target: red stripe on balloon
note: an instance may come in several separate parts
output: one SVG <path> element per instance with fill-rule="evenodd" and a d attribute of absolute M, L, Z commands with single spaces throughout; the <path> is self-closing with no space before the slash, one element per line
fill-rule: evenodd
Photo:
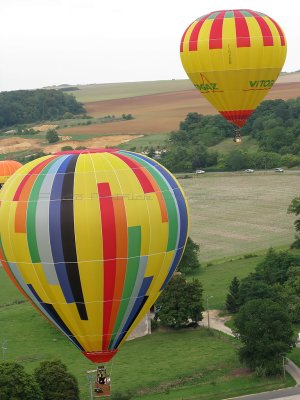
<path fill-rule="evenodd" d="M 216 17 L 213 22 L 211 27 L 209 39 L 209 49 L 221 49 L 222 47 L 222 34 L 224 17 L 226 12 L 226 9 L 225 11 L 221 11 Z"/>
<path fill-rule="evenodd" d="M 256 20 L 261 30 L 261 31 L 263 38 L 263 45 L 266 46 L 272 46 L 274 45 L 273 36 L 269 26 L 263 17 L 262 17 L 256 13 L 250 10 L 246 10 L 247 12 L 253 16 Z"/>
<path fill-rule="evenodd" d="M 248 26 L 248 25 L 245 18 L 242 13 L 238 10 L 234 10 L 235 23 L 236 33 L 236 43 L 238 48 L 241 47 L 249 47 L 251 46 L 250 37 Z"/>
<path fill-rule="evenodd" d="M 286 43 L 285 42 L 285 37 L 283 32 L 281 28 L 277 23 L 276 21 L 269 17 L 268 17 L 273 23 L 275 26 L 278 32 L 280 37 L 282 47 L 283 45 L 284 47 Z"/>
<path fill-rule="evenodd" d="M 207 19 L 208 16 L 207 16 L 202 19 L 198 21 L 198 22 L 193 29 L 189 40 L 189 51 L 197 51 L 198 49 L 198 39 L 199 33 L 203 24 Z"/>
<path fill-rule="evenodd" d="M 104 295 L 103 318 L 103 338 L 102 349 L 107 351 L 111 334 L 109 331 L 111 313 L 114 295 L 116 275 L 116 225 L 114 208 L 113 203 L 113 199 L 111 193 L 110 188 L 108 183 L 98 183 L 98 191 L 100 208 L 102 231 L 103 252 L 104 266 Z"/>
<path fill-rule="evenodd" d="M 125 156 L 121 154 L 115 154 L 115 156 L 119 158 L 132 169 L 133 172 L 136 176 L 145 194 L 146 193 L 152 193 L 155 191 L 152 185 L 150 180 L 145 172 L 145 169 L 141 167 L 141 165 L 128 157 Z"/>
<path fill-rule="evenodd" d="M 182 37 L 180 45 L 180 52 L 183 52 L 183 47 L 186 34 L 188 30 L 193 23 L 189 25 L 185 31 Z"/>

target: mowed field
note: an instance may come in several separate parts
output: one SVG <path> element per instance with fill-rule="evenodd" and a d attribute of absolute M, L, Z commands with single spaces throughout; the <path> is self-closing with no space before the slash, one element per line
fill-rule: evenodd
<path fill-rule="evenodd" d="M 188 81 L 162 81 L 159 86 L 159 82 L 153 82 L 156 93 L 149 94 L 150 87 L 147 85 L 148 90 L 145 89 L 145 82 L 140 82 L 140 92 L 138 89 L 138 83 L 126 84 L 122 84 L 128 89 L 128 97 L 124 99 L 124 93 L 121 89 L 123 85 L 119 83 L 120 91 L 113 90 L 115 84 L 112 84 L 112 88 L 115 98 L 110 100 L 90 101 L 85 102 L 84 105 L 88 114 L 94 117 L 101 117 L 107 115 L 114 115 L 119 116 L 123 114 L 132 114 L 135 119 L 126 121 L 122 121 L 106 124 L 99 124 L 84 126 L 79 126 L 61 129 L 59 134 L 69 136 L 86 134 L 91 135 L 99 135 L 108 134 L 112 135 L 141 134 L 145 135 L 169 132 L 178 129 L 180 121 L 184 120 L 186 116 L 189 112 L 196 112 L 204 114 L 216 114 L 216 111 Z M 265 99 L 283 99 L 285 100 L 299 96 L 300 90 L 300 73 L 280 77 L 279 80 L 270 91 Z M 101 99 L 101 86 L 108 90 L 109 85 L 95 85 L 90 87 L 91 98 L 96 98 L 96 90 Z M 81 90 L 72 92 L 80 101 L 81 98 Z M 133 85 L 133 92 L 140 95 L 132 96 L 132 91 L 129 86 Z M 88 98 L 85 89 L 85 97 Z"/>
<path fill-rule="evenodd" d="M 300 172 L 286 171 L 281 174 L 270 171 L 265 172 L 256 172 L 252 174 L 240 173 L 209 173 L 202 175 L 193 175 L 191 179 L 180 179 L 179 181 L 185 192 L 190 206 L 191 222 L 190 236 L 200 245 L 200 259 L 204 261 L 236 256 L 254 252 L 272 247 L 288 246 L 292 243 L 295 232 L 293 224 L 295 216 L 287 213 L 288 206 L 293 198 L 300 195 Z"/>

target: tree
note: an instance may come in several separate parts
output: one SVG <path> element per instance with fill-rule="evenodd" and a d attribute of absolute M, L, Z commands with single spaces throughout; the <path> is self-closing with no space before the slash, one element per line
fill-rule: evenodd
<path fill-rule="evenodd" d="M 198 244 L 193 241 L 190 237 L 188 237 L 185 249 L 183 255 L 179 264 L 177 268 L 177 271 L 184 273 L 189 273 L 194 272 L 200 268 L 200 264 L 198 256 L 199 256 L 199 250 L 200 248 Z"/>
<path fill-rule="evenodd" d="M 46 139 L 47 139 L 49 143 L 54 143 L 59 141 L 59 137 L 57 131 L 55 129 L 51 129 L 47 131 L 46 135 Z"/>
<path fill-rule="evenodd" d="M 66 146 L 64 146 L 60 149 L 63 151 L 72 151 L 73 149 L 73 147 L 68 145 Z"/>
<path fill-rule="evenodd" d="M 252 273 L 241 281 L 239 293 L 239 306 L 243 305 L 251 300 L 258 299 L 275 298 L 274 290 L 271 285 L 267 284 L 264 280 L 262 276 L 256 272 Z"/>
<path fill-rule="evenodd" d="M 0 364 L 0 396 L 1 400 L 43 400 L 42 393 L 39 386 L 35 380 L 34 377 L 27 373 L 26 372 L 23 366 L 16 363 L 4 362 Z"/>
<path fill-rule="evenodd" d="M 240 282 L 238 278 L 234 277 L 230 284 L 229 291 L 226 298 L 226 308 L 230 313 L 234 313 L 238 312 L 239 308 L 239 298 L 240 286 Z"/>
<path fill-rule="evenodd" d="M 225 160 L 225 168 L 231 171 L 241 170 L 242 169 L 247 168 L 248 164 L 248 160 L 247 155 L 246 153 L 239 150 L 231 150 L 233 151 L 229 152 Z"/>
<path fill-rule="evenodd" d="M 162 325 L 177 328 L 185 327 L 190 322 L 195 323 L 203 319 L 201 312 L 204 310 L 202 302 L 202 293 L 203 291 L 201 283 L 196 279 L 195 279 L 188 283 L 182 275 L 175 275 L 170 281 L 156 303 L 156 314 L 155 318 L 160 320 Z"/>
<path fill-rule="evenodd" d="M 282 371 L 282 358 L 291 350 L 294 345 L 294 337 L 292 324 L 287 311 L 284 306 L 277 303 L 269 299 L 262 300 L 251 300 L 241 307 L 235 318 L 235 333 L 240 340 L 242 345 L 239 351 L 240 360 L 253 370 L 258 370 L 265 375 L 276 375 Z"/>
<path fill-rule="evenodd" d="M 67 367 L 60 361 L 59 360 L 55 361 L 47 361 L 40 363 L 39 367 L 35 369 L 34 374 L 35 378 L 39 385 L 42 391 L 45 400 L 80 400 L 79 393 L 78 383 L 76 379 L 72 374 L 67 371 Z"/>
<path fill-rule="evenodd" d="M 299 216 L 300 212 L 300 197 L 295 197 L 290 204 L 288 208 L 288 213 L 291 213 L 297 215 L 295 216 Z M 295 239 L 295 240 L 291 246 L 293 248 L 300 248 L 300 218 L 299 218 L 295 220 L 294 224 L 296 232 Z"/>
<path fill-rule="evenodd" d="M 289 268 L 293 266 L 300 266 L 300 257 L 289 253 L 288 251 L 282 251 L 276 252 L 274 249 L 270 248 L 262 262 L 257 266 L 256 270 L 258 274 L 262 276 L 263 280 L 269 285 L 273 285 L 277 283 L 282 284 L 287 280 Z"/>

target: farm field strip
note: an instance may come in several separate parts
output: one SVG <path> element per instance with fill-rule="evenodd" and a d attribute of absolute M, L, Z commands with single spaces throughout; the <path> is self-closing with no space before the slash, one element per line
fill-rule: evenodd
<path fill-rule="evenodd" d="M 187 79 L 173 79 L 171 80 L 150 81 L 132 82 L 109 83 L 99 84 L 77 85 L 79 90 L 68 92 L 73 94 L 77 99 L 78 101 L 86 103 L 94 101 L 99 101 L 124 98 L 149 95 L 160 93 L 175 92 L 185 90 L 189 90 L 193 88 L 193 84 Z M 279 76 L 277 83 L 292 83 L 300 81 L 300 73 L 291 73 L 289 74 L 283 74 Z"/>
<path fill-rule="evenodd" d="M 72 136 L 76 134 L 91 134 L 98 135 L 102 133 L 108 133 L 116 135 L 121 134 L 153 134 L 169 132 L 178 129 L 180 121 L 184 120 L 187 114 L 191 112 L 197 112 L 205 115 L 212 114 L 217 114 L 216 110 L 206 101 L 196 89 L 173 92 L 160 93 L 156 94 L 102 101 L 88 102 L 84 104 L 88 114 L 94 117 L 102 117 L 106 115 L 113 115 L 132 114 L 135 119 L 127 121 L 119 121 L 108 124 L 99 124 L 84 126 L 78 126 L 61 129 L 59 134 Z M 275 84 L 268 94 L 266 99 L 276 99 L 280 98 L 285 100 L 298 97 L 300 90 L 300 82 L 288 82 L 290 83 Z"/>
<path fill-rule="evenodd" d="M 230 176 L 222 174 L 208 174 L 204 176 L 179 180 L 186 194 L 189 203 L 191 215 L 191 228 L 190 235 L 200 246 L 200 257 L 202 261 L 243 254 L 272 247 L 286 246 L 292 243 L 295 233 L 293 224 L 295 216 L 287 213 L 287 209 L 293 198 L 299 195 L 300 189 L 300 174 L 293 174 L 279 175 L 263 173 L 249 176 L 244 174 Z"/>
<path fill-rule="evenodd" d="M 103 84 L 81 85 L 78 86 L 79 90 L 70 92 L 76 97 L 78 101 L 86 103 L 93 101 L 99 101 L 140 96 L 184 90 L 188 90 L 193 87 L 192 83 L 187 79 L 183 79 L 179 80 L 171 80 L 151 81 L 131 82 L 113 83 Z"/>

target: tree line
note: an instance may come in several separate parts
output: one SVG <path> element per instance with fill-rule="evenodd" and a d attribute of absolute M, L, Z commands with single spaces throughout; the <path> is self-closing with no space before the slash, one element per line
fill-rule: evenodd
<path fill-rule="evenodd" d="M 77 101 L 73 95 L 67 94 L 57 90 L 37 89 L 39 90 L 20 90 L 0 93 L 0 129 L 20 124 L 24 124 L 52 120 L 63 118 L 65 114 L 70 115 L 84 114 L 85 110 L 82 105 Z"/>
<path fill-rule="evenodd" d="M 300 97 L 296 99 L 285 100 L 268 100 L 263 102 L 251 116 L 241 131 L 242 136 L 252 137 L 257 142 L 258 150 L 248 150 L 234 149 L 227 154 L 212 150 L 211 147 L 234 135 L 234 126 L 219 115 L 207 116 L 196 113 L 189 113 L 184 121 L 180 122 L 178 130 L 171 132 L 167 152 L 162 155 L 161 162 L 173 172 L 191 172 L 199 168 L 210 168 L 233 171 L 248 168 L 260 169 L 271 168 L 281 165 L 292 167 L 300 164 Z"/>

